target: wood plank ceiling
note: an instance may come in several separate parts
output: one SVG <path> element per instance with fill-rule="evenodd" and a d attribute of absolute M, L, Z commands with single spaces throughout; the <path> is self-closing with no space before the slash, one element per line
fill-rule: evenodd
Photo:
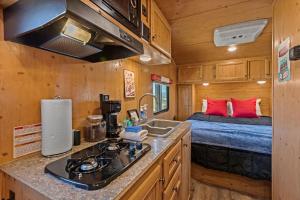
<path fill-rule="evenodd" d="M 159 6 L 170 23 L 172 28 L 172 53 L 176 64 L 184 64 L 238 58 L 260 56 L 271 56 L 272 48 L 272 6 L 273 0 L 166 0 L 156 0 Z M 269 19 L 269 23 L 267 27 L 257 40 L 255 43 L 246 44 L 238 46 L 238 50 L 234 53 L 229 53 L 226 47 L 215 47 L 213 40 L 213 30 L 217 27 L 263 18 Z"/>

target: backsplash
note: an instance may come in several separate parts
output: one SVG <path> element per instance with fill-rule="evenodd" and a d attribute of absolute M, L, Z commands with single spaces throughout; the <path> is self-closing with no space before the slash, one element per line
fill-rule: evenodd
<path fill-rule="evenodd" d="M 127 110 L 137 108 L 138 103 L 138 99 L 142 94 L 153 91 L 150 77 L 151 73 L 162 75 L 171 78 L 176 82 L 176 69 L 175 65 L 150 66 L 145 66 L 128 59 L 124 60 L 93 64 L 59 55 L 49 52 L 24 46 L 9 42 L 5 42 L 3 38 L 3 19 L 2 10 L 0 10 L 0 54 L 1 58 L 0 63 L 0 163 L 8 161 L 12 159 L 13 136 L 13 128 L 17 126 L 29 124 L 40 123 L 40 100 L 59 96 L 72 99 L 73 103 L 73 128 L 77 128 L 81 129 L 85 124 L 85 120 L 88 115 L 98 113 L 99 105 L 99 94 L 104 93 L 109 94 L 112 99 L 117 99 L 122 101 L 122 110 L 119 116 L 120 121 L 125 117 Z M 135 73 L 136 97 L 131 99 L 124 98 L 124 93 L 123 70 L 127 69 Z M 176 113 L 176 84 L 173 83 L 170 88 L 170 110 L 158 117 L 172 119 Z M 149 110 L 152 110 L 152 99 L 147 97 L 143 102 L 150 104 Z"/>

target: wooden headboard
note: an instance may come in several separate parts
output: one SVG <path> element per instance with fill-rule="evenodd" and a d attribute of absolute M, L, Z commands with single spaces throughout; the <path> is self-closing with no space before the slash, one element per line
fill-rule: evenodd
<path fill-rule="evenodd" d="M 255 82 L 230 83 L 222 83 L 212 84 L 207 87 L 200 85 L 195 85 L 195 111 L 201 111 L 202 105 L 202 99 L 209 97 L 209 98 L 222 99 L 228 99 L 232 98 L 243 99 L 253 98 L 254 97 L 262 99 L 261 106 L 262 114 L 266 116 L 272 116 L 272 88 L 271 90 L 272 84 L 270 80 L 266 84 L 260 85 Z"/>

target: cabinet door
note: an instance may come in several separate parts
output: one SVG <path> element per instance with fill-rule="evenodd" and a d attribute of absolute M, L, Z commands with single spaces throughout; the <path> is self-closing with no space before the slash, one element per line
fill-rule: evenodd
<path fill-rule="evenodd" d="M 155 1 L 153 0 L 152 0 L 151 5 L 151 44 L 158 49 L 164 53 L 168 56 L 171 57 L 171 28 L 166 19 L 158 7 Z"/>
<path fill-rule="evenodd" d="M 178 112 L 178 120 L 184 121 L 185 120 L 192 114 L 193 110 L 193 86 L 191 85 L 178 85 L 178 94 L 177 92 L 178 98 L 177 110 Z"/>
<path fill-rule="evenodd" d="M 175 173 L 177 169 L 181 162 L 181 141 L 179 141 L 170 151 L 164 158 L 163 161 L 163 171 L 164 183 L 164 187 L 166 187 L 170 181 L 172 177 Z"/>
<path fill-rule="evenodd" d="M 234 81 L 243 80 L 247 80 L 248 77 L 247 72 L 247 65 L 246 61 L 240 61 L 242 62 L 226 63 L 222 64 L 217 64 L 216 69 L 216 80 L 219 81 Z"/>
<path fill-rule="evenodd" d="M 179 165 L 175 173 L 167 187 L 163 193 L 163 200 L 181 200 L 180 196 L 181 186 L 182 188 L 181 177 L 181 165 Z"/>
<path fill-rule="evenodd" d="M 201 81 L 202 77 L 202 70 L 201 66 L 195 66 L 191 67 L 180 67 L 178 70 L 178 78 L 180 83 L 194 82 Z"/>
<path fill-rule="evenodd" d="M 270 71 L 270 67 L 269 60 L 265 59 L 259 59 L 255 60 L 250 60 L 248 61 L 249 69 L 249 80 L 263 80 L 270 77 L 271 75 Z"/>
<path fill-rule="evenodd" d="M 213 82 L 215 80 L 216 76 L 216 65 L 214 64 L 210 65 L 203 65 L 202 68 L 202 80 L 208 82 Z"/>
<path fill-rule="evenodd" d="M 135 192 L 130 195 L 131 196 L 125 199 L 127 200 L 161 200 L 162 198 L 161 181 L 160 183 L 161 175 L 161 166 L 159 165 L 157 165 L 150 174 L 149 174 L 135 191 Z"/>
<path fill-rule="evenodd" d="M 181 199 L 184 200 L 188 200 L 190 196 L 191 178 L 191 132 L 189 131 L 182 139 L 182 175 L 181 180 L 182 184 L 180 192 Z"/>

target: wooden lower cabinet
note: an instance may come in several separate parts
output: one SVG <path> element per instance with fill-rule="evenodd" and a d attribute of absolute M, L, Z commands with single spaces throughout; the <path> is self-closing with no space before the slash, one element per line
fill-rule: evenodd
<path fill-rule="evenodd" d="M 175 173 L 177 169 L 181 163 L 181 141 L 179 141 L 169 152 L 163 159 L 163 169 L 164 185 L 166 188 L 172 177 Z"/>
<path fill-rule="evenodd" d="M 157 164 L 156 164 L 152 170 L 147 174 L 145 178 L 143 178 L 143 182 L 139 184 L 138 188 L 136 188 L 134 192 L 121 199 L 134 200 L 160 200 L 162 199 L 161 188 L 161 165 Z"/>
<path fill-rule="evenodd" d="M 188 133 L 183 136 L 182 141 L 182 164 L 181 163 L 182 169 L 182 176 L 181 181 L 182 179 L 182 184 L 180 192 L 180 199 L 184 200 L 188 200 L 190 197 L 191 178 L 191 131 L 188 132 Z"/>
<path fill-rule="evenodd" d="M 38 192 L 20 182 L 13 178 L 8 175 L 1 172 L 2 174 L 2 186 L 1 184 L 2 190 L 1 199 L 8 200 L 48 200 L 48 198 L 47 198 Z"/>
<path fill-rule="evenodd" d="M 189 200 L 190 196 L 191 176 L 191 134 L 190 130 L 185 133 L 181 139 L 167 151 L 163 157 L 142 177 L 121 199 L 122 200 L 165 200 Z"/>
<path fill-rule="evenodd" d="M 190 159 L 191 134 L 189 130 L 180 138 L 176 144 L 171 147 L 165 154 L 160 157 L 156 163 L 152 165 L 148 171 L 119 199 L 123 200 L 188 200 L 190 196 L 190 168 L 191 164 Z M 33 189 L 27 186 L 6 174 L 0 171 L 0 198 L 6 200 L 46 200 L 47 198 Z"/>
<path fill-rule="evenodd" d="M 181 199 L 180 194 L 181 187 L 182 183 L 182 177 L 181 175 L 182 171 L 181 164 L 177 167 L 176 171 L 173 176 L 165 190 L 164 189 L 163 196 L 163 200 L 179 200 Z"/>

